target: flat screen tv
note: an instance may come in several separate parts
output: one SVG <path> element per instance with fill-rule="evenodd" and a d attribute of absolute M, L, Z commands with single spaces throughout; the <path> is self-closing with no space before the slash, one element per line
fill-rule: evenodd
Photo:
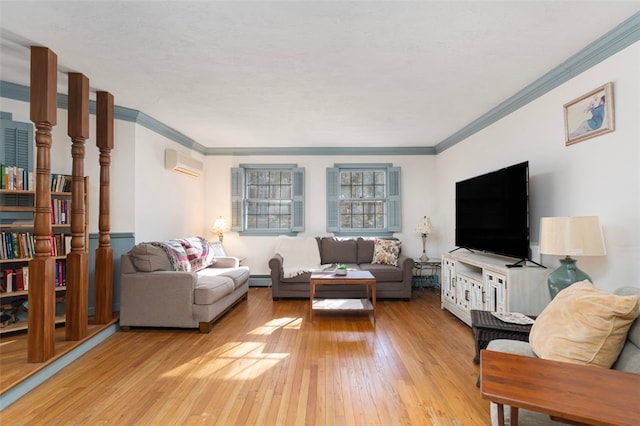
<path fill-rule="evenodd" d="M 455 205 L 456 211 L 455 244 L 460 248 L 483 251 L 523 259 L 529 259 L 529 220 L 528 197 L 528 162 L 524 162 L 455 183 L 456 191 Z"/>

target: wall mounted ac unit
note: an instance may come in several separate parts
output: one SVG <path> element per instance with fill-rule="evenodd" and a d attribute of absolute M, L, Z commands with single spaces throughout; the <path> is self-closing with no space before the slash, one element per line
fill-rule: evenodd
<path fill-rule="evenodd" d="M 202 173 L 203 169 L 203 163 L 182 153 L 172 149 L 165 149 L 165 168 L 195 177 L 199 177 Z"/>

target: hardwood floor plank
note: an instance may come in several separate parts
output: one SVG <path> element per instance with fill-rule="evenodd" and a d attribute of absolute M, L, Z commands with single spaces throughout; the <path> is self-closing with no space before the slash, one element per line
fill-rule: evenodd
<path fill-rule="evenodd" d="M 319 313 L 311 324 L 308 319 L 308 300 L 288 300 L 272 302 L 270 288 L 251 288 L 248 301 L 239 305 L 215 324 L 210 334 L 200 334 L 195 330 L 134 328 L 128 332 L 118 332 L 37 388 L 0 413 L 0 424 L 150 424 L 273 425 L 489 425 L 488 402 L 482 399 L 476 385 L 478 366 L 473 364 L 474 344 L 471 329 L 440 307 L 439 295 L 429 290 L 417 291 L 411 302 L 382 300 L 378 302 L 375 327 L 364 314 Z"/>

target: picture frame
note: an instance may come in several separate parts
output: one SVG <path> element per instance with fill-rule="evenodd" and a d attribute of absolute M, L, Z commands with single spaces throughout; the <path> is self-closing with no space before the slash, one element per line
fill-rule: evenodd
<path fill-rule="evenodd" d="M 227 256 L 224 248 L 222 242 L 218 241 L 216 242 L 211 242 L 210 244 L 211 248 L 213 251 L 214 257 L 223 257 Z"/>
<path fill-rule="evenodd" d="M 564 105 L 565 141 L 566 146 L 607 133 L 614 132 L 615 126 L 613 88 L 613 82 L 609 82 L 569 102 Z"/>

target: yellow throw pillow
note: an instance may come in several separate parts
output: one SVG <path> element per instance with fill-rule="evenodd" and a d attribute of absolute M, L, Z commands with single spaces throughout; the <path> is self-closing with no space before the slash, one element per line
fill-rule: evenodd
<path fill-rule="evenodd" d="M 556 296 L 537 318 L 532 327 L 529 338 L 531 347 L 535 354 L 541 358 L 577 364 L 593 365 L 610 368 L 616 360 L 624 344 L 630 325 L 638 315 L 638 298 L 634 296 L 619 296 L 596 289 L 589 281 L 585 280 L 574 284 L 560 292 Z"/>

